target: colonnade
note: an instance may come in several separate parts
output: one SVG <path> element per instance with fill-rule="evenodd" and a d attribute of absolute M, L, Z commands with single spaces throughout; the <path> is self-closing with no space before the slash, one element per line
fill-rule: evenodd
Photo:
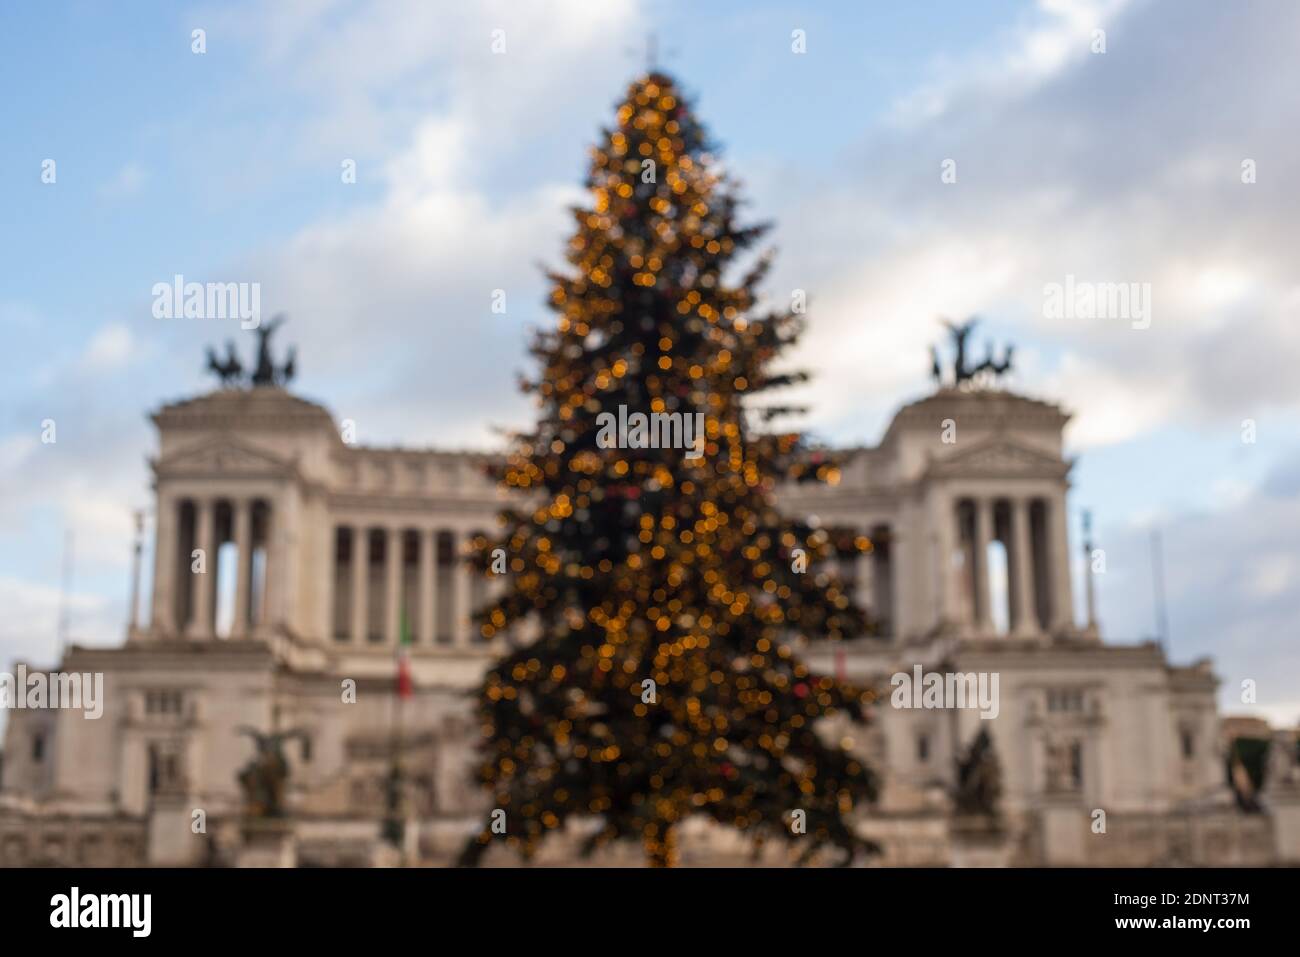
<path fill-rule="evenodd" d="M 1063 500 L 1042 496 L 966 495 L 942 499 L 938 532 L 941 597 L 945 620 L 980 634 L 994 634 L 993 597 L 989 572 L 989 545 L 998 540 L 1006 552 L 1009 630 L 1015 637 L 1030 637 L 1068 628 L 1072 620 L 1066 518 Z"/>
<path fill-rule="evenodd" d="M 336 526 L 332 609 L 332 630 L 335 640 L 343 643 L 396 645 L 401 639 L 404 622 L 414 644 L 464 646 L 479 639 L 479 629 L 471 622 L 471 614 L 499 587 L 465 561 L 467 545 L 482 532 L 438 525 L 378 525 L 360 523 Z"/>

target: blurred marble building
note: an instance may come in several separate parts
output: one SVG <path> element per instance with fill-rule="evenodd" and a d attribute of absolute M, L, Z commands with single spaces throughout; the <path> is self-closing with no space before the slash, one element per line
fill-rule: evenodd
<path fill-rule="evenodd" d="M 109 865 L 247 863 L 239 776 L 254 754 L 254 731 L 299 730 L 285 741 L 291 813 L 266 861 L 304 865 L 372 865 L 396 859 L 383 834 L 397 711 L 394 658 L 404 621 L 410 629 L 413 695 L 400 706 L 404 833 L 399 860 L 447 864 L 489 810 L 470 779 L 476 735 L 469 696 L 491 658 L 519 634 L 484 642 L 469 618 L 497 584 L 459 560 L 470 538 L 493 529 L 506 495 L 486 477 L 484 454 L 356 446 L 326 408 L 274 385 L 226 387 L 158 409 L 150 588 L 118 648 L 71 646 L 52 671 L 104 673 L 107 704 L 99 721 L 68 709 L 16 709 L 8 714 L 0 795 L 0 864 Z M 991 385 L 942 385 L 897 412 L 878 446 L 850 450 L 838 485 L 782 489 L 782 508 L 870 539 L 870 552 L 843 558 L 838 569 L 879 624 L 878 633 L 836 646 L 813 642 L 801 648 L 811 666 L 888 689 L 896 673 L 997 674 L 999 700 L 995 719 L 972 708 L 895 708 L 883 697 L 870 727 L 844 731 L 883 777 L 882 800 L 860 824 L 885 849 L 879 863 L 905 865 L 984 863 L 1090 865 L 1300 863 L 1300 794 L 1293 738 L 1277 738 L 1259 813 L 1242 812 L 1227 785 L 1212 663 L 1173 664 L 1156 643 L 1110 644 L 1102 638 L 1090 600 L 1077 620 L 1067 510 L 1071 463 L 1062 454 L 1063 410 Z M 1002 785 L 997 825 L 971 828 L 953 808 L 958 760 L 982 727 L 991 732 Z M 685 864 L 748 861 L 735 835 L 702 828 L 681 845 Z M 196 549 L 208 558 L 202 574 L 193 573 Z M 545 859 L 566 860 L 562 843 Z"/>

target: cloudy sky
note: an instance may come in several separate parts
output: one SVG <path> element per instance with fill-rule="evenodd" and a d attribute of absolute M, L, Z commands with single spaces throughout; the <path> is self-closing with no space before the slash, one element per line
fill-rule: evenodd
<path fill-rule="evenodd" d="M 807 289 L 811 323 L 797 362 L 815 373 L 806 426 L 835 443 L 875 444 L 895 407 L 924 393 L 938 316 L 984 318 L 977 337 L 1017 343 L 1015 389 L 1061 402 L 1075 415 L 1066 438 L 1077 463 L 1071 516 L 1092 508 L 1108 564 L 1099 586 L 1103 627 L 1111 641 L 1138 641 L 1154 632 L 1149 541 L 1154 528 L 1164 537 L 1171 653 L 1178 662 L 1214 656 L 1225 710 L 1295 723 L 1300 710 L 1300 286 L 1296 264 L 1300 154 L 1300 5 L 1270 0 L 1001 0 L 979 3 L 653 3 L 630 0 L 445 3 L 308 1 L 282 4 L 58 3 L 0 7 L 0 61 L 5 147 L 0 153 L 0 326 L 6 346 L 0 359 L 0 660 L 54 661 L 64 541 L 73 533 L 70 632 L 88 644 L 120 641 L 126 612 L 132 510 L 148 505 L 149 410 L 205 388 L 202 347 L 248 336 L 230 322 L 153 319 L 150 287 L 171 278 L 261 283 L 264 313 L 287 312 L 299 355 L 299 391 L 358 423 L 360 442 L 489 448 L 496 427 L 525 425 L 530 409 L 514 387 L 527 329 L 545 321 L 541 267 L 557 263 L 592 141 L 657 34 L 662 63 L 689 89 L 780 253 L 768 290 L 776 300 Z M 1046 317 L 1044 286 L 1076 280 L 1150 284 L 1151 321 Z M 1241 680 L 1258 682 L 1258 707 L 1239 703 Z M 491 312 L 492 290 L 506 290 L 507 313 Z M 56 421 L 57 443 L 40 441 L 46 419 Z M 804 31 L 806 53 L 792 52 L 794 30 Z M 207 52 L 193 53 L 193 31 L 202 29 Z M 956 182 L 941 181 L 944 161 L 955 162 Z"/>

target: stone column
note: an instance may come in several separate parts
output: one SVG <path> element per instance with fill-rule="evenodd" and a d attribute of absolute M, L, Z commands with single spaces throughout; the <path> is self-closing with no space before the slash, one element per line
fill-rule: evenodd
<path fill-rule="evenodd" d="M 993 499 L 981 497 L 974 500 L 974 557 L 973 568 L 974 604 L 973 611 L 978 633 L 982 635 L 992 634 L 993 630 L 991 611 L 991 594 L 988 563 L 988 553 L 991 540 L 993 521 Z"/>
<path fill-rule="evenodd" d="M 858 553 L 855 559 L 855 592 L 854 597 L 857 604 L 863 611 L 869 614 L 878 611 L 874 606 L 875 588 L 875 552 Z M 861 530 L 859 534 L 870 538 L 872 528 L 869 526 Z"/>
<path fill-rule="evenodd" d="M 1031 498 L 1019 498 L 1011 500 L 1010 517 L 1012 544 L 1010 551 L 1010 573 L 1013 577 L 1011 592 L 1012 602 L 1012 631 L 1018 637 L 1030 637 L 1038 632 L 1036 605 L 1033 594 L 1033 559 L 1030 533 L 1030 512 Z"/>
<path fill-rule="evenodd" d="M 400 639 L 400 611 L 402 592 L 402 529 L 390 526 L 386 531 L 386 542 L 385 555 L 386 563 L 385 584 L 386 588 L 385 607 L 385 639 L 388 644 L 397 645 Z"/>
<path fill-rule="evenodd" d="M 420 529 L 419 534 L 419 569 L 418 573 L 419 623 L 418 644 L 432 646 L 435 640 L 436 583 L 435 579 L 436 563 L 436 531 L 432 529 Z"/>
<path fill-rule="evenodd" d="M 363 644 L 367 640 L 369 540 L 367 529 L 360 525 L 354 525 L 351 530 L 352 542 L 352 564 L 351 637 L 354 644 Z"/>
<path fill-rule="evenodd" d="M 252 503 L 247 499 L 238 499 L 231 504 L 234 510 L 234 533 L 237 555 L 234 618 L 231 629 L 231 636 L 237 638 L 247 637 L 249 630 L 250 609 L 249 605 L 252 563 L 252 538 L 251 517 Z"/>
<path fill-rule="evenodd" d="M 920 541 L 920 536 L 909 537 L 909 533 L 904 531 L 902 521 L 897 521 L 888 526 L 889 548 L 888 576 L 881 591 L 887 609 L 890 628 L 888 635 L 899 642 L 905 634 L 905 627 L 915 632 L 922 624 L 911 616 L 915 606 L 915 586 L 910 571 L 917 556 L 921 554 L 920 545 L 915 546 L 918 552 L 913 553 L 914 543 Z"/>
<path fill-rule="evenodd" d="M 1085 594 L 1086 604 L 1085 635 L 1097 641 L 1100 637 L 1096 612 L 1096 584 L 1093 563 L 1093 544 L 1091 532 L 1091 513 L 1085 509 L 1083 513 L 1083 543 Z"/>
<path fill-rule="evenodd" d="M 263 544 L 265 557 L 260 613 L 258 625 L 263 628 L 272 627 L 280 621 L 280 602 L 284 579 L 283 519 L 277 506 L 271 502 L 267 502 L 264 514 L 265 519 Z"/>
<path fill-rule="evenodd" d="M 508 594 L 510 582 L 509 578 L 510 574 L 508 556 L 505 565 L 506 571 L 496 573 L 491 570 L 494 564 L 489 553 L 487 599 L 494 606 Z M 513 635 L 511 626 L 496 629 L 493 641 L 510 645 L 513 641 Z"/>
<path fill-rule="evenodd" d="M 953 568 L 953 556 L 957 539 L 957 525 L 956 504 L 950 494 L 936 493 L 934 504 L 936 527 L 935 547 L 937 551 L 935 572 L 938 592 L 941 624 L 951 626 L 960 621 L 960 582 Z"/>
<path fill-rule="evenodd" d="M 1053 633 L 1073 628 L 1073 613 L 1065 497 L 1063 492 L 1059 497 L 1048 501 L 1048 536 L 1051 543 L 1049 558 L 1049 577 L 1052 584 L 1051 618 Z"/>
<path fill-rule="evenodd" d="M 144 512 L 137 509 L 134 513 L 134 533 L 132 545 L 131 584 L 130 583 L 127 635 L 128 641 L 133 639 L 138 635 L 139 621 L 139 600 L 140 578 L 143 544 L 143 528 Z"/>
<path fill-rule="evenodd" d="M 180 532 L 178 519 L 179 503 L 168 493 L 159 491 L 156 505 L 153 584 L 150 629 L 157 637 L 172 636 L 177 629 L 175 610 L 177 590 L 176 573 Z"/>
<path fill-rule="evenodd" d="M 190 566 L 190 585 L 193 597 L 191 606 L 194 610 L 193 617 L 189 624 L 189 636 L 195 638 L 210 638 L 213 633 L 213 582 L 216 574 L 215 533 L 215 500 L 201 499 L 195 502 L 196 540 L 195 546 L 203 555 L 203 574 L 194 573 L 192 562 Z"/>
<path fill-rule="evenodd" d="M 453 644 L 465 646 L 472 642 L 474 630 L 470 620 L 473 610 L 471 606 L 471 570 L 465 560 L 464 549 L 471 537 L 469 532 L 457 530 L 453 532 L 453 577 L 455 596 L 454 601 Z"/>

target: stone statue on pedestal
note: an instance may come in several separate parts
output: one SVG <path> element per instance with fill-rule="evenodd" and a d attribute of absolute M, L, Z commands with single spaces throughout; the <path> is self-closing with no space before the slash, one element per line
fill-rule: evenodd
<path fill-rule="evenodd" d="M 959 814 L 995 818 L 999 815 L 998 805 L 1002 792 L 1000 764 L 996 755 L 991 737 L 987 730 L 981 730 L 964 756 L 958 758 L 956 765 L 956 786 L 954 796 L 955 811 Z"/>
<path fill-rule="evenodd" d="M 1067 793 L 1074 790 L 1073 781 L 1071 746 L 1049 735 L 1044 742 L 1044 749 L 1046 760 L 1046 792 L 1056 794 Z"/>
<path fill-rule="evenodd" d="M 280 818 L 286 816 L 285 792 L 289 773 L 289 766 L 283 752 L 283 743 L 290 738 L 307 736 L 302 730 L 262 732 L 249 726 L 239 728 L 240 733 L 253 737 L 257 752 L 240 773 L 238 779 L 245 798 L 246 813 L 251 818 Z"/>

